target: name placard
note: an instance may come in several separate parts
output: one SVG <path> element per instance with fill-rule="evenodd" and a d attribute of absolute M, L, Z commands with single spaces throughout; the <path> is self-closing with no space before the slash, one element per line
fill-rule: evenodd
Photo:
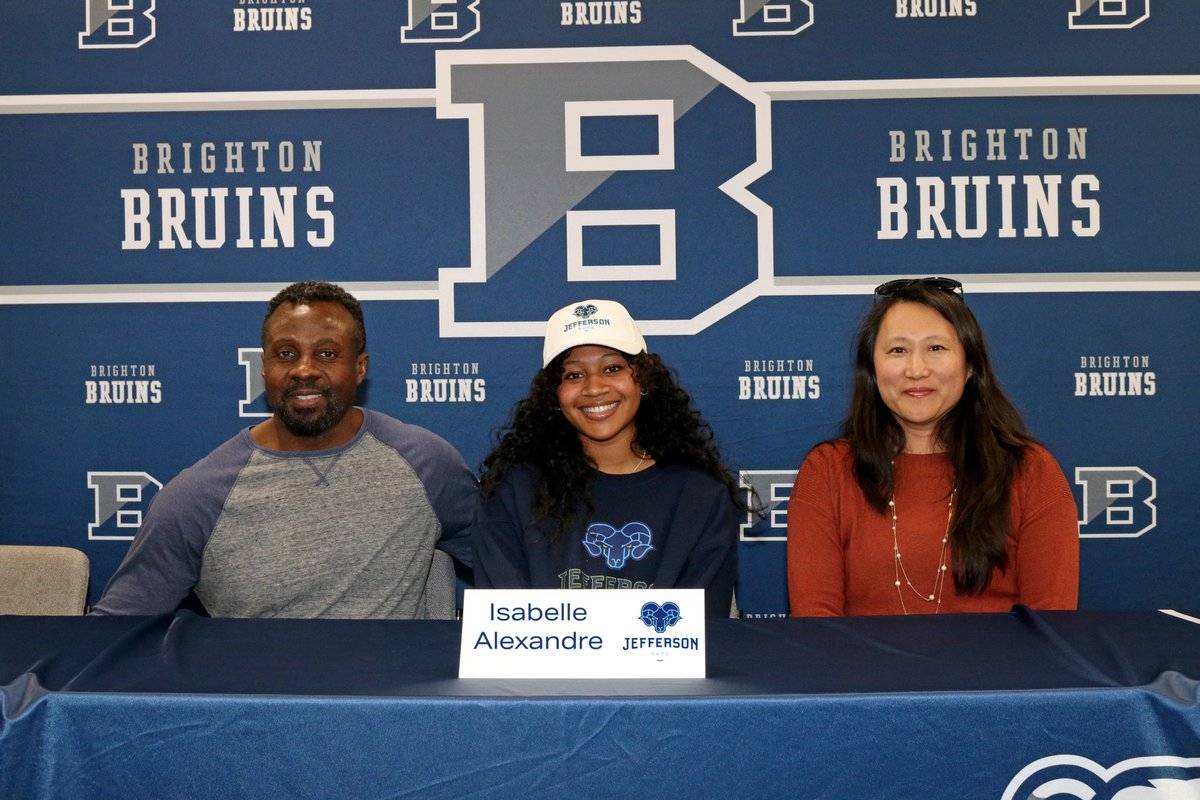
<path fill-rule="evenodd" d="M 459 678 L 705 678 L 705 640 L 704 593 L 702 589 L 570 590 L 516 590 L 466 589 L 464 599 Z"/>

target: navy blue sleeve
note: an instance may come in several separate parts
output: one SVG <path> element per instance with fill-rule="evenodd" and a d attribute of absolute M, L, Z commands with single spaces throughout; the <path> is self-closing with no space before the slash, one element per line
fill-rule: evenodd
<path fill-rule="evenodd" d="M 183 471 L 155 496 L 124 559 L 113 575 L 92 612 L 99 615 L 156 615 L 175 611 L 199 580 L 204 550 L 240 471 L 249 458 L 251 450 L 236 437 L 193 466 Z"/>
<path fill-rule="evenodd" d="M 729 617 L 732 605 L 734 586 L 737 578 L 739 513 L 723 485 L 705 504 L 697 504 L 694 522 L 701 530 L 694 547 L 686 562 L 678 584 L 679 588 L 705 588 L 706 617 Z"/>
<path fill-rule="evenodd" d="M 459 452 L 446 440 L 426 429 L 400 421 L 377 412 L 364 410 L 372 433 L 395 450 L 410 463 L 419 477 L 440 524 L 441 534 L 437 547 L 468 568 L 472 567 L 471 528 L 477 496 L 477 481 Z"/>
<path fill-rule="evenodd" d="M 426 484 L 429 495 L 441 523 L 442 533 L 437 546 L 466 567 L 472 567 L 471 527 L 477 496 L 477 484 L 474 476 L 457 450 L 447 443 L 448 452 L 442 457 L 444 462 L 434 486 Z"/>
<path fill-rule="evenodd" d="M 480 499 L 471 533 L 475 575 L 475 587 L 480 588 L 531 588 L 531 577 L 527 553 L 524 545 L 525 529 L 533 503 L 531 477 L 521 471 L 509 472 L 491 497 Z"/>

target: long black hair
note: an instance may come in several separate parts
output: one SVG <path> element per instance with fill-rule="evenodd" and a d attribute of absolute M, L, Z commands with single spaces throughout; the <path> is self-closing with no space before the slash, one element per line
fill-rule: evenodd
<path fill-rule="evenodd" d="M 483 461 L 482 496 L 490 497 L 508 472 L 518 464 L 527 463 L 539 468 L 541 480 L 532 515 L 533 525 L 551 519 L 555 524 L 553 538 L 560 539 L 581 516 L 595 511 L 591 499 L 590 482 L 595 465 L 585 453 L 576 429 L 568 422 L 558 405 L 557 390 L 562 379 L 563 363 L 570 350 L 557 356 L 534 376 L 528 396 L 516 404 L 510 422 L 498 431 L 498 443 Z M 692 404 L 691 396 L 682 388 L 657 354 L 643 353 L 627 356 L 635 381 L 643 393 L 635 419 L 637 445 L 661 464 L 686 464 L 701 470 L 723 483 L 735 505 L 742 510 L 750 509 L 736 480 L 723 465 L 712 430 Z"/>
<path fill-rule="evenodd" d="M 892 461 L 905 447 L 905 433 L 879 394 L 874 365 L 875 345 L 884 315 L 897 303 L 918 303 L 936 311 L 952 325 L 964 349 L 969 374 L 960 400 L 940 421 L 935 435 L 951 461 L 957 493 L 955 513 L 949 534 L 953 555 L 952 568 L 956 593 L 972 595 L 984 592 L 991 581 L 993 569 L 1005 570 L 1008 566 L 1006 539 L 1010 529 L 1010 501 L 1012 481 L 1023 462 L 1025 450 L 1033 442 L 1017 409 L 1003 392 L 992 369 L 984 336 L 977 320 L 960 295 L 916 280 L 878 299 L 860 325 L 856 343 L 854 385 L 851 407 L 842 429 L 853 450 L 855 478 L 870 507 L 883 514 L 896 485 Z"/>

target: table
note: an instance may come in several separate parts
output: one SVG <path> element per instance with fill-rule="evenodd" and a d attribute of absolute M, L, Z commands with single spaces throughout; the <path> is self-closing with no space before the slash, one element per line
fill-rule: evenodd
<path fill-rule="evenodd" d="M 211 620 L 185 612 L 153 618 L 0 618 L 0 798 L 581 797 L 692 797 L 951 798 L 1106 797 L 1154 781 L 1200 781 L 1200 623 L 1158 612 L 1033 612 L 1019 607 L 1010 613 L 932 617 L 708 621 L 708 679 L 640 681 L 457 680 L 459 623 L 426 621 Z"/>

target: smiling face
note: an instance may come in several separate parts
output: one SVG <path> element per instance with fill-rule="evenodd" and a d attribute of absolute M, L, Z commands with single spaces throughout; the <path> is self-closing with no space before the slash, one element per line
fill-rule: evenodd
<path fill-rule="evenodd" d="M 365 377 L 368 355 L 359 352 L 356 324 L 349 312 L 337 302 L 314 302 L 298 305 L 287 303 L 279 306 L 267 320 L 264 329 L 263 375 L 266 399 L 284 430 L 278 432 L 286 440 L 280 449 L 314 450 L 336 446 L 350 440 L 357 430 L 357 423 L 346 414 L 352 408 L 359 385 Z"/>
<path fill-rule="evenodd" d="M 603 452 L 624 456 L 630 452 L 637 435 L 635 418 L 641 402 L 640 389 L 629 361 L 623 353 L 603 346 L 589 345 L 574 348 L 567 353 L 562 366 L 562 378 L 557 390 L 559 405 L 565 418 L 576 430 L 586 453 L 598 463 L 603 459 L 598 455 Z"/>
<path fill-rule="evenodd" d="M 906 449 L 910 452 L 934 452 L 941 448 L 935 437 L 938 423 L 961 399 L 966 383 L 972 372 L 967 362 L 963 346 L 952 324 L 934 309 L 920 303 L 900 302 L 890 307 L 881 321 L 874 349 L 875 378 L 880 396 L 906 434 Z"/>

